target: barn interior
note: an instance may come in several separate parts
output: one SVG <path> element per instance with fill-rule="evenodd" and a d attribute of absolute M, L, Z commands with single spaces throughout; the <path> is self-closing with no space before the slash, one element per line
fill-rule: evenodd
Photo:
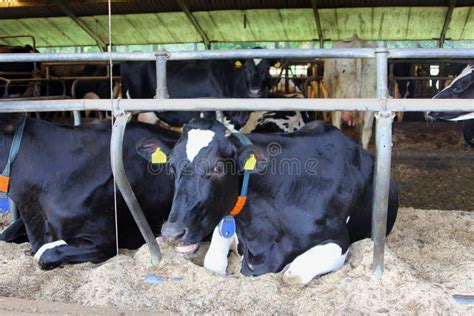
<path fill-rule="evenodd" d="M 245 49 L 258 47 L 272 49 L 287 48 L 332 48 L 334 43 L 356 37 L 371 45 L 392 48 L 474 48 L 474 3 L 470 0 L 281 0 L 237 1 L 183 0 L 172 1 L 152 0 L 28 0 L 22 1 L 0 0 L 0 53 L 20 52 L 29 53 L 68 53 L 107 52 L 109 45 L 109 1 L 111 14 L 111 52 Z M 474 149 L 463 140 L 463 122 L 430 122 L 423 112 L 406 112 L 403 117 L 397 117 L 393 127 L 392 175 L 398 182 L 400 190 L 400 204 L 403 208 L 448 210 L 472 212 L 474 204 Z M 84 91 L 78 90 L 79 82 L 85 82 L 105 88 L 106 93 L 97 97 L 110 98 L 110 75 L 116 88 L 120 85 L 120 63 L 115 63 L 112 69 L 105 62 L 42 62 L 44 63 L 0 64 L 0 110 L 2 101 L 85 98 Z M 389 59 L 389 92 L 392 97 L 415 99 L 431 98 L 450 84 L 466 65 L 474 63 L 474 59 Z M 318 98 L 326 97 L 318 86 L 324 83 L 324 59 L 284 59 L 270 70 L 272 77 L 271 97 Z M 33 117 L 69 124 L 73 123 L 72 113 L 31 113 Z M 107 113 L 82 113 L 85 122 L 107 117 Z M 401 312 L 430 313 L 432 309 L 418 309 L 415 302 Z M 344 123 L 341 129 L 358 140 L 358 130 Z M 473 230 L 470 218 L 464 227 L 456 226 L 458 230 Z M 425 216 L 405 212 L 404 219 L 409 222 L 415 216 Z M 175 306 L 165 311 L 179 312 L 190 311 Z M 133 305 L 114 302 L 114 306 L 129 308 Z M 69 297 L 58 297 L 57 301 L 67 301 Z M 283 288 L 284 296 L 290 295 L 289 290 Z M 368 150 L 374 152 L 373 139 Z M 76 298 L 72 302 L 90 303 Z M 318 118 L 324 119 L 323 113 L 318 113 Z M 117 88 L 113 97 L 120 96 Z M 344 310 L 348 313 L 362 310 Z M 398 236 L 397 243 L 401 243 L 402 237 Z M 13 249 L 22 252 L 24 248 Z"/>

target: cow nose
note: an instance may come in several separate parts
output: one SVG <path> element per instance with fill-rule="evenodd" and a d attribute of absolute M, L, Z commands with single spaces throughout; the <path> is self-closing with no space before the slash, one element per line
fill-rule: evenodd
<path fill-rule="evenodd" d="M 172 223 L 166 222 L 162 227 L 161 231 L 162 235 L 165 239 L 173 239 L 177 240 L 184 236 L 186 232 L 185 228 L 180 227 L 174 223 Z"/>
<path fill-rule="evenodd" d="M 258 89 L 250 89 L 249 93 L 249 97 L 256 98 L 258 98 L 260 95 L 260 90 Z"/>

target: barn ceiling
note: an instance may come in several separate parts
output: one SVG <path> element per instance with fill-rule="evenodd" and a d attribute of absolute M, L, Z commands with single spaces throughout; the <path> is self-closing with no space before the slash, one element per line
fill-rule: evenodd
<path fill-rule="evenodd" d="M 281 1 L 214 1 L 210 0 L 138 1 L 112 0 L 112 40 L 114 44 L 152 44 L 202 42 L 208 40 L 212 42 L 304 41 L 318 40 L 320 32 L 326 40 L 338 40 L 350 38 L 354 33 L 364 40 L 427 40 L 440 39 L 445 24 L 445 38 L 452 40 L 474 40 L 474 24 L 473 1 L 434 0 L 428 1 L 417 0 L 413 1 L 402 0 L 380 1 L 373 0 L 353 1 L 344 0 L 330 1 L 293 0 Z M 59 46 L 87 46 L 108 43 L 107 1 L 101 0 L 62 0 L 0 1 L 0 35 L 32 34 L 38 47 Z M 27 43 L 28 39 L 0 38 L 0 44 L 17 45 Z M 319 17 L 321 28 L 318 33 L 315 11 Z"/>

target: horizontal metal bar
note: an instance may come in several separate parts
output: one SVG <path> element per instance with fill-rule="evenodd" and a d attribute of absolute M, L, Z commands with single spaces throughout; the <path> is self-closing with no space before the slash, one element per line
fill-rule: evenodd
<path fill-rule="evenodd" d="M 258 49 L 225 50 L 205 51 L 188 51 L 166 52 L 169 60 L 208 59 L 234 59 L 257 58 L 374 58 L 374 49 L 368 48 L 362 48 L 360 49 Z M 35 61 L 40 62 L 67 61 L 109 61 L 109 53 L 68 53 L 64 54 L 42 53 L 40 54 L 0 54 L 0 62 L 31 62 Z M 135 52 L 131 53 L 119 52 L 112 52 L 112 61 L 126 61 L 130 60 L 141 61 L 155 61 L 155 54 L 160 52 L 152 53 L 145 53 Z"/>
<path fill-rule="evenodd" d="M 423 49 L 417 48 L 419 49 L 389 49 L 389 58 L 447 58 L 451 59 L 460 58 L 474 58 L 474 48 L 443 48 Z"/>
<path fill-rule="evenodd" d="M 234 59 L 257 58 L 367 58 L 374 58 L 374 48 L 353 48 L 351 49 L 251 49 L 229 50 L 199 51 L 185 51 L 167 52 L 170 60 L 207 59 Z M 0 62 L 37 62 L 72 61 L 76 62 L 81 61 L 109 61 L 109 53 L 75 53 L 57 54 L 49 53 L 33 54 L 17 53 L 15 54 L 0 54 Z M 465 49 L 452 48 L 448 49 L 389 49 L 389 58 L 474 58 L 474 49 Z M 112 52 L 112 61 L 155 61 L 155 53 L 125 52 Z"/>
<path fill-rule="evenodd" d="M 412 76 L 395 76 L 391 79 L 398 80 L 439 80 L 451 80 L 455 77 L 441 76 L 443 77 L 437 76 L 418 76 L 420 77 Z"/>
<path fill-rule="evenodd" d="M 201 99 L 114 99 L 114 105 L 117 110 L 132 111 L 223 111 L 231 110 L 236 111 L 257 111 L 261 110 L 278 111 L 325 111 L 342 110 L 351 111 L 355 110 L 362 111 L 380 111 L 384 109 L 392 111 L 473 111 L 474 107 L 474 99 L 368 99 L 300 99 L 282 98 L 260 99 L 213 99 L 205 98 Z M 0 100 L 0 112 L 26 112 L 88 110 L 111 110 L 112 106 L 110 99 L 82 99 L 35 101 L 4 101 Z"/>

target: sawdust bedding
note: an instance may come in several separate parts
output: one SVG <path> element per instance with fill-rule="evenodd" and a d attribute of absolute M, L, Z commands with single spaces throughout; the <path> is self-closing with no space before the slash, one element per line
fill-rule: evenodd
<path fill-rule="evenodd" d="M 41 271 L 29 253 L 29 244 L 19 245 L 0 243 L 0 296 L 96 306 L 107 306 L 119 309 L 185 313 L 196 312 L 271 314 L 329 314 L 396 313 L 429 315 L 437 313 L 466 315 L 474 313 L 474 305 L 462 305 L 454 302 L 452 294 L 474 294 L 474 213 L 454 211 L 430 211 L 402 208 L 394 230 L 388 239 L 385 258 L 386 268 L 382 278 L 377 279 L 371 275 L 372 245 L 370 239 L 355 243 L 352 247 L 346 263 L 342 269 L 314 280 L 306 287 L 288 286 L 282 283 L 280 274 L 270 274 L 252 278 L 243 276 L 238 273 L 240 261 L 234 254 L 230 258 L 230 273 L 226 276 L 215 275 L 201 267 L 206 248 L 204 244 L 195 257 L 190 260 L 174 253 L 172 249 L 159 240 L 164 257 L 159 266 L 150 266 L 148 252 L 145 246 L 136 251 L 122 250 L 120 255 L 100 264 L 86 264 L 64 266 L 51 271 Z M 144 278 L 150 274 L 156 284 L 151 283 Z"/>

